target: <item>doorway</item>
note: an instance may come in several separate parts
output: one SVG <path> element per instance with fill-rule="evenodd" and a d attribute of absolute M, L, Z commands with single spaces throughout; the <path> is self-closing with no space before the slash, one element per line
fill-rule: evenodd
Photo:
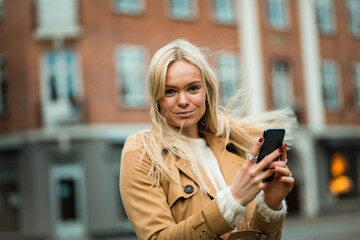
<path fill-rule="evenodd" d="M 56 164 L 51 167 L 50 174 L 50 186 L 52 226 L 53 226 L 53 235 L 58 238 L 73 238 L 85 236 L 85 199 L 84 176 L 82 168 L 78 164 L 72 163 L 66 163 L 64 164 Z"/>

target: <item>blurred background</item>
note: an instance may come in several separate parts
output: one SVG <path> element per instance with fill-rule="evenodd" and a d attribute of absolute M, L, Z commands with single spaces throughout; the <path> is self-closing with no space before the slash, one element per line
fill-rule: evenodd
<path fill-rule="evenodd" d="M 221 102 L 225 104 L 236 89 L 245 85 L 249 88 L 250 98 L 248 112 L 252 114 L 287 106 L 293 107 L 300 126 L 294 133 L 293 145 L 288 158 L 296 183 L 288 199 L 289 215 L 284 232 L 284 239 L 322 239 L 358 239 L 360 217 L 360 0 L 0 0 L 0 239 L 136 239 L 124 211 L 118 189 L 120 158 L 124 141 L 131 133 L 151 127 L 145 82 L 147 67 L 152 56 L 160 47 L 177 38 L 184 38 L 209 50 L 209 60 L 219 77 Z M 347 237 L 336 238 L 339 232 Z"/>

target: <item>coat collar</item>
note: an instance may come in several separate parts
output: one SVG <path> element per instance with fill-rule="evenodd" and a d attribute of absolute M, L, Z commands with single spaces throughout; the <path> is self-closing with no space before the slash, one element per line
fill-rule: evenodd
<path fill-rule="evenodd" d="M 233 153 L 228 151 L 225 147 L 232 143 L 230 142 L 226 143 L 225 139 L 221 137 L 217 137 L 210 135 L 203 135 L 207 143 L 214 153 L 215 156 L 218 161 L 221 171 L 224 177 L 225 181 L 227 185 L 231 185 L 234 179 L 237 172 L 241 167 L 244 161 L 241 157 Z M 176 163 L 177 168 L 189 177 L 197 184 L 199 184 L 197 180 L 186 165 L 185 159 L 179 158 Z M 210 180 L 207 176 L 204 171 L 202 171 L 205 181 L 209 189 L 209 195 L 214 198 L 216 194 L 216 191 Z"/>

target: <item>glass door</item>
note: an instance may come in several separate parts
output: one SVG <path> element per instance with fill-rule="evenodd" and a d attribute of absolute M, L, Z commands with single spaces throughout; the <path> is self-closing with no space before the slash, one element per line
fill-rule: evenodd
<path fill-rule="evenodd" d="M 80 166 L 76 164 L 64 164 L 60 165 L 55 165 L 51 168 L 50 175 L 50 185 L 51 187 L 50 192 L 51 196 L 52 218 L 53 227 L 55 236 L 59 238 L 66 238 L 81 237 L 85 235 L 85 204 L 84 179 L 83 172 Z"/>

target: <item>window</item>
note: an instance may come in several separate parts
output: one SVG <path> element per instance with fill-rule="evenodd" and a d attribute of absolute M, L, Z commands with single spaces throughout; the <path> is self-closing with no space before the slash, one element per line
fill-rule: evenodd
<path fill-rule="evenodd" d="M 360 37 L 360 1 L 358 0 L 347 0 L 348 6 L 349 17 L 350 29 L 351 33 L 355 36 Z"/>
<path fill-rule="evenodd" d="M 0 0 L 0 19 L 3 18 L 4 14 L 4 5 L 3 0 Z"/>
<path fill-rule="evenodd" d="M 85 187 L 84 170 L 77 162 L 73 160 L 71 155 L 66 156 L 67 161 L 53 162 L 49 168 L 50 204 L 52 210 L 52 222 L 54 237 L 57 239 L 76 239 L 85 236 L 85 204 L 84 206 L 86 192 L 85 191 Z"/>
<path fill-rule="evenodd" d="M 0 54 L 0 115 L 6 113 L 8 105 L 7 100 L 8 99 L 7 96 L 8 92 L 7 91 L 7 81 L 5 71 L 5 61 L 4 57 Z"/>
<path fill-rule="evenodd" d="M 118 83 L 120 87 L 120 93 L 121 102 L 123 106 L 132 107 L 145 107 L 145 91 L 144 87 L 146 74 L 146 54 L 144 48 L 136 46 L 123 46 L 119 48 L 116 54 L 116 65 L 118 74 L 117 77 Z"/>
<path fill-rule="evenodd" d="M 60 219 L 64 221 L 73 221 L 77 219 L 78 218 L 78 214 L 76 210 L 77 208 L 76 203 L 79 201 L 76 198 L 75 182 L 74 179 L 69 178 L 67 179 L 61 179 L 57 182 L 58 194 L 60 209 Z"/>
<path fill-rule="evenodd" d="M 329 34 L 334 33 L 335 29 L 334 28 L 333 7 L 333 3 L 332 0 L 317 0 L 316 3 L 317 17 L 318 27 L 320 32 L 325 34 Z"/>
<path fill-rule="evenodd" d="M 237 55 L 232 53 L 224 53 L 219 56 L 219 57 L 217 61 L 219 78 L 220 78 L 222 102 L 225 106 L 228 101 L 236 92 L 238 88 L 239 65 Z"/>
<path fill-rule="evenodd" d="M 356 105 L 359 110 L 360 108 L 360 63 L 357 63 L 354 68 L 354 79 L 355 83 L 356 97 Z"/>
<path fill-rule="evenodd" d="M 134 14 L 134 15 L 138 14 L 142 12 L 144 8 L 144 0 L 115 0 L 115 8 L 117 12 L 129 14 Z"/>
<path fill-rule="evenodd" d="M 282 29 L 288 27 L 288 18 L 287 13 L 285 0 L 267 0 L 267 7 L 268 21 L 272 27 L 276 28 L 280 28 Z"/>
<path fill-rule="evenodd" d="M 190 20 L 195 18 L 195 0 L 169 0 L 170 6 L 170 13 L 173 18 L 178 19 L 186 20 Z"/>
<path fill-rule="evenodd" d="M 327 149 L 330 153 L 329 171 L 330 173 L 329 184 L 329 192 L 333 198 L 337 199 L 336 204 L 351 204 L 350 199 L 356 199 L 358 195 L 358 191 L 357 184 L 359 178 L 358 177 L 357 167 L 358 163 L 356 156 L 356 149 L 349 147 L 345 148 L 343 147 L 339 147 L 336 149 Z"/>
<path fill-rule="evenodd" d="M 340 104 L 338 88 L 339 87 L 338 78 L 338 71 L 334 63 L 329 61 L 324 61 L 322 65 L 322 71 L 323 91 L 324 101 L 326 109 L 332 111 L 332 110 L 336 110 L 340 108 Z"/>
<path fill-rule="evenodd" d="M 80 6 L 79 1 L 75 0 L 36 0 L 34 5 L 35 9 L 36 24 L 35 35 L 36 39 L 42 39 L 65 38 L 75 38 L 79 37 L 81 32 L 81 28 L 79 24 L 79 11 L 78 7 Z"/>
<path fill-rule="evenodd" d="M 120 172 L 121 158 L 123 146 L 123 144 L 115 143 L 117 144 L 112 145 L 112 153 L 113 165 L 112 169 L 113 169 L 114 182 L 113 187 L 114 185 L 114 192 L 118 192 L 119 190 Z M 117 203 L 117 213 L 119 224 L 119 231 L 123 233 L 124 234 L 129 233 L 133 234 L 133 229 L 127 217 L 120 194 L 116 194 L 116 198 L 115 200 Z"/>
<path fill-rule="evenodd" d="M 58 51 L 48 51 L 43 54 L 43 68 L 42 70 L 43 74 L 44 114 L 46 124 L 50 125 L 59 123 L 72 122 L 78 122 L 81 118 L 80 86 L 77 55 L 75 51 L 71 49 Z"/>
<path fill-rule="evenodd" d="M 19 183 L 19 168 L 20 152 L 12 150 L 2 151 L 0 153 L 0 213 L 0 232 L 4 233 L 9 232 L 21 232 L 21 195 Z"/>
<path fill-rule="evenodd" d="M 214 9 L 214 17 L 217 22 L 222 23 L 228 24 L 229 23 L 234 23 L 235 21 L 234 7 L 234 3 L 233 0 L 215 0 L 213 1 Z"/>
<path fill-rule="evenodd" d="M 288 64 L 284 61 L 278 60 L 280 61 L 275 61 L 272 65 L 272 88 L 273 98 L 274 108 L 280 108 L 285 107 L 290 105 L 291 107 L 293 100 L 293 96 L 292 94 L 293 92 L 291 79 L 289 75 L 289 68 Z"/>
<path fill-rule="evenodd" d="M 48 77 L 47 81 L 48 85 L 48 99 L 53 102 L 65 100 L 69 102 L 73 107 L 76 107 L 76 99 L 78 94 L 77 73 L 77 65 L 75 53 L 73 50 L 69 50 L 65 51 L 57 52 L 52 51 L 45 53 L 46 63 L 46 67 L 48 71 Z"/>

